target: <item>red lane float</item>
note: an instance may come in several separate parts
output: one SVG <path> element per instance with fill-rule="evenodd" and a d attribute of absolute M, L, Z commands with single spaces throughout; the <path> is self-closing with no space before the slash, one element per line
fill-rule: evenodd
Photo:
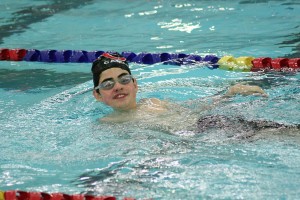
<path fill-rule="evenodd" d="M 269 69 L 273 66 L 271 65 L 272 59 L 268 57 L 263 57 L 265 58 L 257 58 L 252 61 L 253 66 L 251 70 L 252 71 L 259 71 L 265 69 Z"/>
<path fill-rule="evenodd" d="M 300 58 L 292 58 L 294 59 L 289 59 L 288 62 L 288 66 L 291 68 L 295 69 L 299 69 L 300 67 Z"/>
<path fill-rule="evenodd" d="M 14 190 L 9 190 L 11 191 L 0 191 L 0 200 L 117 200 L 117 198 L 112 196 L 96 196 L 88 195 L 76 194 L 72 195 L 61 193 L 54 193 L 34 192 L 30 192 Z M 135 200 L 134 198 L 126 197 L 122 199 L 125 200 Z"/>
<path fill-rule="evenodd" d="M 9 49 L 0 49 L 0 60 L 9 60 L 10 59 L 9 54 Z"/>
<path fill-rule="evenodd" d="M 264 57 L 266 58 L 259 58 L 255 59 L 252 61 L 253 65 L 252 71 L 267 70 L 273 69 L 275 71 L 296 71 L 300 70 L 300 58 L 294 58 L 290 59 L 286 58 L 276 58 L 272 59 L 268 57 Z"/>

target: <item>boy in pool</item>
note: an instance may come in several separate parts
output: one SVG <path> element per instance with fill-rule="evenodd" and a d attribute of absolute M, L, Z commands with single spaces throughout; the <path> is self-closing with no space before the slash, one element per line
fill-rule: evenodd
<path fill-rule="evenodd" d="M 131 72 L 129 66 L 124 57 L 117 53 L 112 54 L 104 53 L 97 60 L 93 62 L 92 69 L 93 76 L 94 88 L 93 94 L 96 99 L 111 107 L 116 111 L 122 111 L 139 110 L 140 106 L 144 104 L 143 109 L 150 111 L 157 112 L 164 111 L 166 102 L 160 100 L 155 98 L 148 99 L 147 107 L 145 107 L 144 100 L 138 104 L 136 100 L 136 96 L 138 89 L 138 85 L 136 79 L 132 77 Z M 266 96 L 266 94 L 261 88 L 257 86 L 253 86 L 237 84 L 237 85 L 230 87 L 228 91 L 225 96 L 231 96 L 237 94 L 249 95 L 254 94 L 259 95 Z"/>
<path fill-rule="evenodd" d="M 196 114 L 188 109 L 175 104 L 154 98 L 147 99 L 143 99 L 137 102 L 136 97 L 138 89 L 137 81 L 131 74 L 129 66 L 124 57 L 117 53 L 103 53 L 97 60 L 93 62 L 92 69 L 94 86 L 93 95 L 99 101 L 113 108 L 114 112 L 107 116 L 100 119 L 103 122 L 119 122 L 138 121 L 138 123 L 155 124 L 155 127 L 160 127 L 160 129 L 164 129 L 168 132 L 189 131 L 204 131 L 212 127 L 220 127 L 229 125 L 233 126 L 237 123 L 246 123 L 246 121 L 240 119 L 234 120 L 221 116 L 211 116 L 198 119 L 200 113 Z M 228 89 L 225 95 L 217 100 L 220 101 L 226 97 L 238 94 L 245 95 L 255 95 L 268 96 L 262 88 L 255 86 L 236 84 Z M 252 123 L 251 127 L 258 128 L 267 126 L 276 128 L 282 126 L 271 122 L 264 122 L 266 125 L 259 125 L 261 122 L 250 122 Z M 226 120 L 227 125 L 223 124 Z M 196 122 L 197 127 L 194 126 Z"/>

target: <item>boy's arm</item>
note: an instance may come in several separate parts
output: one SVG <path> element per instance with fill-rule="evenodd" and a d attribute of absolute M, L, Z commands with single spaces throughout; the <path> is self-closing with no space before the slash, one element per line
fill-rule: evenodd
<path fill-rule="evenodd" d="M 229 87 L 229 88 L 225 94 L 218 94 L 201 99 L 198 100 L 195 109 L 199 111 L 205 111 L 210 110 L 216 108 L 219 104 L 229 100 L 227 99 L 236 95 L 242 95 L 246 96 L 251 95 L 255 95 L 259 96 L 268 97 L 267 93 L 260 87 L 258 86 L 245 85 L 241 84 L 236 84 L 236 85 Z M 195 101 L 191 101 L 190 104 L 195 106 Z"/>

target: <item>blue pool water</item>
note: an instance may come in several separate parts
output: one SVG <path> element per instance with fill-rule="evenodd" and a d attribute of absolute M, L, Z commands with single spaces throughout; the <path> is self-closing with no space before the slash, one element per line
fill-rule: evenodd
<path fill-rule="evenodd" d="M 140 199 L 150 198 L 157 199 L 300 199 L 300 130 L 285 132 L 262 132 L 249 138 L 241 138 L 236 130 L 229 133 L 223 130 L 194 134 L 175 134 L 141 124 L 100 124 L 97 119 L 111 112 L 111 109 L 95 101 L 91 91 L 92 85 L 89 63 L 53 63 L 0 61 L 0 121 L 1 119 L 0 190 L 15 190 L 74 193 L 90 193 L 96 195 L 130 196 Z M 299 2 L 290 0 L 282 1 L 178 1 L 71 1 L 24 1 L 17 3 L 7 0 L 1 0 L 0 15 L 0 47 L 34 49 L 61 49 L 148 52 L 163 52 L 226 55 L 240 56 L 299 57 Z M 183 105 L 193 99 L 197 102 L 186 106 L 196 110 L 195 106 L 203 104 L 209 96 L 224 92 L 231 85 L 237 82 L 245 82 L 262 86 L 269 93 L 269 98 L 237 96 L 209 111 L 197 112 L 199 116 L 206 114 L 219 114 L 229 116 L 241 116 L 248 120 L 270 120 L 291 125 L 300 123 L 299 89 L 300 73 L 251 73 L 233 72 L 216 69 L 212 70 L 203 65 L 193 65 L 179 66 L 158 64 L 144 65 L 132 63 L 131 68 L 140 85 L 138 98 L 156 97 Z M 183 122 L 175 120 L 174 124 Z"/>

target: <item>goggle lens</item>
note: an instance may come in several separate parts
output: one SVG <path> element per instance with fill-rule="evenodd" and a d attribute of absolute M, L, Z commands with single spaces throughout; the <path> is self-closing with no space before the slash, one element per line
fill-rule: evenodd
<path fill-rule="evenodd" d="M 112 89 L 116 83 L 116 81 L 114 80 L 108 80 L 103 82 L 98 86 L 94 88 L 97 89 L 109 90 Z M 132 76 L 128 74 L 129 75 L 124 75 L 120 77 L 117 79 L 118 83 L 122 84 L 123 85 L 129 84 L 130 82 L 133 78 Z"/>

